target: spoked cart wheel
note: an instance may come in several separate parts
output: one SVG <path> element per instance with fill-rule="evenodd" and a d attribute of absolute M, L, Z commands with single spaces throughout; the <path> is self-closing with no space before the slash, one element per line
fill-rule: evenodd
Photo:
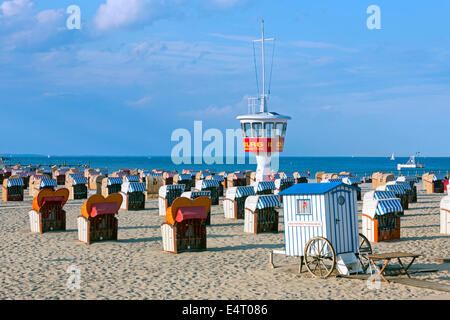
<path fill-rule="evenodd" d="M 367 269 L 369 266 L 370 262 L 366 255 L 372 255 L 372 249 L 371 245 L 369 241 L 363 234 L 359 233 L 359 237 L 358 258 L 364 273 L 365 273 Z"/>
<path fill-rule="evenodd" d="M 323 278 L 327 278 L 333 271 L 335 267 L 336 261 L 336 257 L 334 249 L 330 242 L 326 239 L 322 237 L 315 237 L 310 239 L 306 245 L 304 252 L 304 262 L 309 272 L 315 277 Z"/>

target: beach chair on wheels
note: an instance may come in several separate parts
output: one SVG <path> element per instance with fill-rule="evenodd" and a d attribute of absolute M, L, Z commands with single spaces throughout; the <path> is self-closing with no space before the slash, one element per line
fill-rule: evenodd
<path fill-rule="evenodd" d="M 181 197 L 174 200 L 171 206 L 167 209 L 165 222 L 161 226 L 163 246 L 163 250 L 167 252 L 176 253 L 191 251 L 201 251 L 206 250 L 207 246 L 206 231 L 206 223 L 207 211 L 211 204 L 210 198 L 206 197 L 200 197 L 193 200 Z"/>
<path fill-rule="evenodd" d="M 32 205 L 32 210 L 29 211 L 30 225 L 31 232 L 39 233 L 43 233 L 51 231 L 62 231 L 66 230 L 66 213 L 63 208 L 69 197 L 69 189 L 63 188 L 56 191 L 45 189 L 41 190 L 33 200 Z"/>
<path fill-rule="evenodd" d="M 119 194 L 113 194 L 106 197 L 106 198 L 100 195 L 91 195 L 87 201 L 83 203 L 81 210 L 81 215 L 77 218 L 78 232 L 78 240 L 87 244 L 94 242 L 112 240 L 117 240 L 118 236 L 118 220 L 116 216 L 122 203 L 122 196 Z"/>

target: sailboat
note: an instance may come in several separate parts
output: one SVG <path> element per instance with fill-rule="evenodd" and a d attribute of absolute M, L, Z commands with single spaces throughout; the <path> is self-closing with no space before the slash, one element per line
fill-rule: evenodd
<path fill-rule="evenodd" d="M 392 161 L 396 160 L 395 159 L 395 156 L 393 152 L 392 155 L 390 159 Z"/>

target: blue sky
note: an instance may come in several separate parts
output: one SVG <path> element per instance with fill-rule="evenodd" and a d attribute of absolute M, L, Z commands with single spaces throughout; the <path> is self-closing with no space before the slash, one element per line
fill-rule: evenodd
<path fill-rule="evenodd" d="M 38 0 L 0 1 L 0 114 L 2 133 L 0 153 L 33 153 L 59 155 L 169 155 L 175 143 L 170 141 L 171 132 L 179 127 L 193 130 L 193 120 L 203 120 L 203 128 L 238 128 L 239 124 L 235 117 L 247 111 L 246 97 L 256 95 L 252 40 L 260 36 L 260 20 L 264 17 L 267 36 L 277 37 L 269 109 L 292 116 L 288 129 L 284 156 L 385 156 L 393 152 L 399 155 L 409 155 L 419 151 L 426 156 L 450 156 L 450 21 L 450 2 L 442 0 L 429 2 L 364 0 L 334 1 L 200 0 Z M 81 8 L 82 30 L 66 30 L 66 8 L 73 3 Z M 366 25 L 368 6 L 373 4 L 381 8 L 381 30 L 369 30 Z"/>

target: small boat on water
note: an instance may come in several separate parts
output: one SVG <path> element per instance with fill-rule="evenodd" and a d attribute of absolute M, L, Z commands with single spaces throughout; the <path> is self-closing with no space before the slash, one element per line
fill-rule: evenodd
<path fill-rule="evenodd" d="M 415 155 L 410 157 L 408 161 L 404 164 L 397 164 L 397 170 L 406 169 L 423 168 L 424 168 L 424 165 L 418 162 L 417 163 L 415 159 L 418 154 L 418 153 Z"/>
<path fill-rule="evenodd" d="M 392 155 L 390 159 L 392 161 L 396 160 L 395 159 L 395 156 L 393 152 Z"/>

